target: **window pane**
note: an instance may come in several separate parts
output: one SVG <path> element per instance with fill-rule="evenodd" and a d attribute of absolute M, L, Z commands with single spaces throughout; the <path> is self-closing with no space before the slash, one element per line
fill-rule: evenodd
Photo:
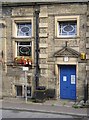
<path fill-rule="evenodd" d="M 20 46 L 21 45 L 31 45 L 31 42 L 18 42 Z"/>
<path fill-rule="evenodd" d="M 17 45 L 17 55 L 20 56 L 31 56 L 31 42 L 18 42 Z"/>
<path fill-rule="evenodd" d="M 77 33 L 77 29 L 76 28 L 77 22 L 75 21 L 63 21 L 59 22 L 59 35 L 68 36 L 75 36 Z"/>
<path fill-rule="evenodd" d="M 17 36 L 31 36 L 32 34 L 32 24 L 30 23 L 17 23 Z"/>

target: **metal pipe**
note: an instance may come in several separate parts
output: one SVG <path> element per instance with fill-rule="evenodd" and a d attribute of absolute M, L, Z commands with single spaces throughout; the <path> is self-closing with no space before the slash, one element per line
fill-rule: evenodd
<path fill-rule="evenodd" d="M 88 99 L 88 83 L 84 85 L 84 102 L 85 104 Z"/>
<path fill-rule="evenodd" d="M 36 89 L 37 89 L 39 85 L 39 12 L 41 12 L 37 9 L 35 10 L 36 24 L 36 40 L 35 38 L 36 44 L 36 50 L 35 48 L 36 56 L 36 65 L 35 78 L 35 83 L 36 87 L 35 85 Z"/>

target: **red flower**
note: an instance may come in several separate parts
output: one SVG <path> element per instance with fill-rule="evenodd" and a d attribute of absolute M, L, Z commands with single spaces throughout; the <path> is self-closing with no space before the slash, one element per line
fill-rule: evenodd
<path fill-rule="evenodd" d="M 27 57 L 23 56 L 19 56 L 15 58 L 14 61 L 14 62 L 18 64 L 31 65 L 32 63 L 32 59 L 31 58 L 26 56 Z"/>

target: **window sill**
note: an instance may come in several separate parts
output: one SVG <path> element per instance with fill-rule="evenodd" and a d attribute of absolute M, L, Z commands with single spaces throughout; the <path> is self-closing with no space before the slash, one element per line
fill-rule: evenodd
<path fill-rule="evenodd" d="M 11 37 L 14 39 L 31 39 L 35 37 L 33 37 Z"/>
<path fill-rule="evenodd" d="M 79 36 L 72 37 L 68 37 L 66 36 L 67 37 L 62 36 L 58 37 L 55 37 L 55 39 L 76 39 L 81 37 Z"/>

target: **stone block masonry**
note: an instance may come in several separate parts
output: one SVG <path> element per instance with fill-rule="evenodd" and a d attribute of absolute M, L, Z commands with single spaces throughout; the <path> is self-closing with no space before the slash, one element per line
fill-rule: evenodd
<path fill-rule="evenodd" d="M 89 34 L 88 36 L 89 30 L 89 14 L 88 16 L 89 10 L 86 8 L 89 8 L 89 7 L 88 3 L 64 3 L 50 4 L 46 3 L 41 4 L 41 2 L 39 6 L 38 5 L 40 11 L 39 16 L 39 84 L 40 86 L 44 86 L 47 88 L 51 88 L 56 89 L 56 98 L 60 98 L 60 73 L 60 66 L 65 65 L 71 65 L 71 66 L 75 65 L 76 67 L 76 99 L 83 99 L 84 95 L 84 88 L 85 80 L 89 78 Z M 24 93 L 25 82 L 23 82 L 24 80 L 22 76 L 23 72 L 22 70 L 22 66 L 20 66 L 21 68 L 20 70 L 19 66 L 15 66 L 13 61 L 16 56 L 16 43 L 17 41 L 22 42 L 22 41 L 27 42 L 31 41 L 32 43 L 32 59 L 33 61 L 32 66 L 27 73 L 27 77 L 31 78 L 31 84 L 28 83 L 28 86 L 32 85 L 32 89 L 34 93 L 35 87 L 35 65 L 36 67 L 35 58 L 35 52 L 36 46 L 35 37 L 36 27 L 35 23 L 36 23 L 35 15 L 36 5 L 33 4 L 29 2 L 27 6 L 20 4 L 15 5 L 9 6 L 9 2 L 6 8 L 3 4 L 2 11 L 2 16 L 4 21 L 6 25 L 4 28 L 5 31 L 3 35 L 2 39 L 5 40 L 3 49 L 5 58 L 3 61 L 3 64 L 5 68 L 2 72 L 3 72 L 3 95 L 6 95 L 8 92 L 8 96 L 16 96 L 16 85 L 20 86 L 19 89 L 21 88 L 22 89 L 22 93 Z M 59 24 L 63 22 L 65 23 L 65 21 L 73 22 L 77 23 L 76 32 L 76 36 L 69 36 L 63 37 L 65 36 L 60 36 L 59 32 Z M 32 22 L 32 35 L 29 39 L 29 37 L 21 37 L 13 36 L 14 33 L 16 33 L 17 26 L 15 24 L 21 22 L 21 23 L 25 22 L 27 23 Z M 76 56 L 77 53 L 85 53 L 86 55 L 86 60 L 81 60 L 79 55 L 77 58 Z M 67 42 L 67 47 L 72 49 L 70 50 L 72 51 L 66 51 L 68 50 L 62 51 L 66 46 L 66 40 Z M 55 52 L 59 52 L 59 56 L 55 57 Z M 65 60 L 64 57 L 68 57 L 68 61 Z M 14 21 L 14 27 L 15 29 L 13 31 L 13 23 Z M 75 50 L 76 52 L 73 51 Z"/>

